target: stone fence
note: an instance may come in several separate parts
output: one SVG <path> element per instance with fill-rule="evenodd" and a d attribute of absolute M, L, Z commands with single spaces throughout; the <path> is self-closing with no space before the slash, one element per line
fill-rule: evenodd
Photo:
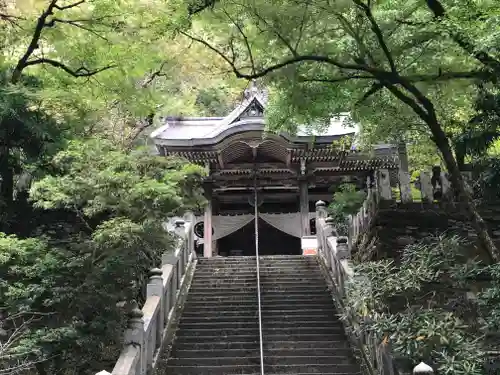
<path fill-rule="evenodd" d="M 194 244 L 194 218 L 191 214 L 187 216 L 188 221 L 176 220 L 175 229 L 177 244 L 175 252 L 164 254 L 162 258 L 162 266 L 151 270 L 150 277 L 147 287 L 147 298 L 141 310 L 136 304 L 130 314 L 129 324 L 124 335 L 124 346 L 118 359 L 111 373 L 113 375 L 151 375 L 155 368 L 158 358 L 162 351 L 164 342 L 173 329 L 172 324 L 176 303 L 184 286 L 188 281 L 188 271 L 195 257 Z M 108 371 L 102 370 L 97 375 L 111 375 Z"/>
<path fill-rule="evenodd" d="M 367 318 L 353 313 L 345 306 L 346 286 L 354 276 L 350 261 L 351 252 L 348 243 L 354 239 L 345 237 L 338 237 L 334 225 L 333 219 L 328 216 L 324 201 L 319 201 L 316 205 L 316 232 L 318 244 L 318 253 L 324 270 L 327 274 L 333 285 L 334 301 L 338 310 L 344 317 L 346 331 L 349 339 L 358 354 L 366 374 L 371 375 L 397 375 L 398 371 L 394 364 L 388 343 L 383 342 L 378 338 L 365 332 L 362 328 Z M 376 210 L 377 195 L 374 191 L 370 190 L 365 202 L 359 212 L 350 218 L 352 226 L 349 231 L 350 236 L 359 236 L 369 223 L 370 219 L 374 217 L 374 210 Z M 433 374 L 432 368 L 423 363 L 421 363 L 414 368 L 413 374 Z"/>
<path fill-rule="evenodd" d="M 419 191 L 419 197 L 415 197 L 412 191 L 409 178 L 399 176 L 398 185 L 395 189 L 391 184 L 391 176 L 389 170 L 383 169 L 377 170 L 373 180 L 368 178 L 367 185 L 367 197 L 357 213 L 348 217 L 348 245 L 351 250 L 360 240 L 360 236 L 367 232 L 371 226 L 376 214 L 381 201 L 390 202 L 400 201 L 403 203 L 409 203 L 415 200 L 430 203 L 440 200 L 450 195 L 451 189 L 451 185 L 445 173 L 438 167 L 434 167 L 431 173 L 425 172 L 421 172 L 418 180 L 414 185 L 415 189 Z M 471 179 L 469 175 L 464 176 L 467 180 Z"/>
<path fill-rule="evenodd" d="M 432 167 L 432 171 L 422 171 L 415 181 L 412 182 L 408 174 L 400 170 L 396 179 L 396 186 L 394 186 L 394 178 L 388 170 L 383 169 L 376 171 L 376 182 L 375 186 L 379 193 L 381 199 L 388 201 L 400 201 L 404 203 L 409 203 L 415 201 L 421 201 L 426 203 L 430 203 L 447 198 L 451 192 L 451 183 L 446 173 L 442 171 L 440 166 Z M 470 183 L 472 178 L 470 172 L 462 172 L 464 180 Z"/>

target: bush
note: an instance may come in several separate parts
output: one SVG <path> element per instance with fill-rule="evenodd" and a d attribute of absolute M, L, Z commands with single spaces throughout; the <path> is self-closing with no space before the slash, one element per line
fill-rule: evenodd
<path fill-rule="evenodd" d="M 438 370 L 440 374 L 483 374 L 484 352 L 486 346 L 486 333 L 499 328 L 500 316 L 500 269 L 499 265 L 487 266 L 467 257 L 466 244 L 464 240 L 455 236 L 440 236 L 407 246 L 404 250 L 401 264 L 397 265 L 391 260 L 368 262 L 355 265 L 355 274 L 362 277 L 354 277 L 347 287 L 346 305 L 350 312 L 368 318 L 363 328 L 377 336 L 380 341 L 384 340 L 389 342 L 396 357 L 403 366 L 402 370 L 409 371 L 414 364 L 423 360 Z M 487 274 L 492 277 L 492 282 L 481 290 L 476 300 L 466 299 L 466 292 L 476 285 L 478 276 Z"/>

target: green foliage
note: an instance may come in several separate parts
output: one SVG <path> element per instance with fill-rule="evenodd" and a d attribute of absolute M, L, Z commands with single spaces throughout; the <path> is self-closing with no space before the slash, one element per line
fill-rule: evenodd
<path fill-rule="evenodd" d="M 366 192 L 357 190 L 354 184 L 343 183 L 345 184 L 340 185 L 338 191 L 334 193 L 333 199 L 328 208 L 329 215 L 334 219 L 336 228 L 339 235 L 347 235 L 348 225 L 347 219 L 349 214 L 350 215 L 356 214 L 366 198 Z"/>
<path fill-rule="evenodd" d="M 49 176 L 35 184 L 31 191 L 31 198 L 36 201 L 36 206 L 47 209 L 60 208 L 81 210 L 84 215 L 90 217 L 103 214 L 131 217 L 135 220 L 143 220 L 147 218 L 160 218 L 167 214 L 175 214 L 177 210 L 198 207 L 202 201 L 200 182 L 204 173 L 202 168 L 186 163 L 182 160 L 151 156 L 149 150 L 141 149 L 126 153 L 120 150 L 109 141 L 102 139 L 93 139 L 86 142 L 72 141 L 65 150 L 60 152 L 53 160 L 53 167 L 61 175 Z M 194 198 L 190 202 L 187 198 Z"/>
<path fill-rule="evenodd" d="M 56 155 L 53 161 L 54 175 L 47 176 L 33 185 L 30 195 L 37 207 L 66 213 L 71 235 L 62 238 L 48 237 L 49 231 L 38 238 L 22 238 L 0 234 L 0 313 L 6 318 L 4 328 L 8 334 L 14 334 L 16 326 L 27 322 L 15 342 L 4 355 L 14 355 L 28 362 L 42 361 L 47 372 L 72 371 L 91 373 L 112 366 L 120 350 L 128 303 L 133 300 L 144 301 L 146 275 L 151 268 L 159 266 L 161 254 L 172 249 L 172 238 L 161 226 L 167 216 L 180 214 L 185 210 L 203 204 L 200 182 L 204 172 L 200 167 L 189 164 L 182 160 L 173 160 L 149 155 L 145 149 L 124 153 L 109 141 L 101 139 L 93 139 L 86 141 L 71 141 L 67 148 Z"/>
<path fill-rule="evenodd" d="M 489 347 L 485 341 L 485 334 L 498 328 L 499 317 L 497 306 L 500 288 L 498 266 L 485 266 L 470 258 L 466 244 L 461 238 L 453 236 L 441 236 L 407 246 L 404 250 L 399 265 L 390 260 L 362 263 L 355 266 L 355 277 L 348 287 L 346 303 L 351 312 L 366 318 L 364 329 L 376 335 L 379 339 L 388 341 L 400 363 L 407 371 L 420 360 L 433 365 L 440 373 L 451 374 L 483 374 L 484 351 Z M 477 296 L 477 301 L 466 299 L 465 292 L 473 290 L 479 275 L 493 275 L 493 282 L 481 289 Z"/>

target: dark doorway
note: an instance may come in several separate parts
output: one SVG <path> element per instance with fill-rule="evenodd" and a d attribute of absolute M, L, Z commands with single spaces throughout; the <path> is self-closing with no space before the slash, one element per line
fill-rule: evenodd
<path fill-rule="evenodd" d="M 259 255 L 263 256 L 268 255 L 301 255 L 301 244 L 300 239 L 289 235 L 273 227 L 261 219 L 259 219 Z M 253 221 L 234 233 L 219 240 L 218 247 L 218 251 L 221 256 L 241 255 L 246 256 L 255 256 L 255 225 Z"/>

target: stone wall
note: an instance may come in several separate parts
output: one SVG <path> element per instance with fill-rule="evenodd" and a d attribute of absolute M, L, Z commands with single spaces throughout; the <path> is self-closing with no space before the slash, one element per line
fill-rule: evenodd
<path fill-rule="evenodd" d="M 407 245 L 428 237 L 446 232 L 452 234 L 460 235 L 471 243 L 471 254 L 478 254 L 473 245 L 477 242 L 477 236 L 458 206 L 442 208 L 438 205 L 415 203 L 379 207 L 370 234 L 359 251 L 366 253 L 371 251 L 370 259 L 394 258 L 397 262 L 401 250 Z M 498 246 L 500 246 L 500 201 L 499 203 L 478 208 L 480 213 L 490 229 L 490 233 Z"/>

